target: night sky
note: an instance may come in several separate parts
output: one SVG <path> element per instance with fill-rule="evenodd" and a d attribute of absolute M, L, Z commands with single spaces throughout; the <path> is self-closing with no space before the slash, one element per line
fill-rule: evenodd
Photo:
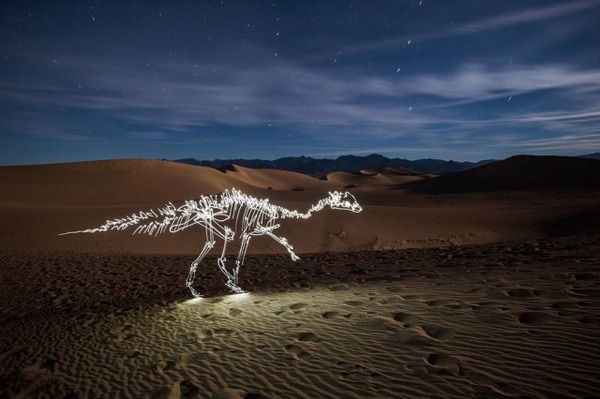
<path fill-rule="evenodd" d="M 303 155 L 321 158 L 378 153 L 391 157 L 478 160 L 521 154 L 580 155 L 600 150 L 600 0 L 566 1 L 499 0 L 261 1 L 6 1 L 0 0 L 0 164 L 28 164 L 116 158 L 274 158 Z"/>

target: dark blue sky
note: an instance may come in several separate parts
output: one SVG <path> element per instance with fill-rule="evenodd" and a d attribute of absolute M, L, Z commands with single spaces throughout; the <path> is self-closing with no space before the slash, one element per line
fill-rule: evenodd
<path fill-rule="evenodd" d="M 461 160 L 502 158 L 519 153 L 569 155 L 600 152 L 600 0 L 533 1 L 461 0 L 299 1 L 153 1 L 0 1 L 0 164 L 25 164 L 115 158 L 272 158 L 301 155 L 330 158 L 345 154 L 365 155 L 374 153 L 411 159 L 427 157 Z"/>

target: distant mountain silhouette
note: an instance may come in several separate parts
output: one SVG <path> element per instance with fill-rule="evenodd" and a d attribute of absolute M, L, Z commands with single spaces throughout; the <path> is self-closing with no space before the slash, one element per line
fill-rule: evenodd
<path fill-rule="evenodd" d="M 587 154 L 583 155 L 580 155 L 580 157 L 585 158 L 596 159 L 600 159 L 600 152 L 596 152 L 596 153 Z"/>
<path fill-rule="evenodd" d="M 522 156 L 510 157 L 505 160 L 491 163 L 465 171 L 401 185 L 397 187 L 423 193 L 458 193 L 504 191 L 520 191 L 524 190 L 578 188 L 585 189 L 600 189 L 600 160 L 579 157 L 539 156 Z"/>
<path fill-rule="evenodd" d="M 204 166 L 220 169 L 232 164 L 257 169 L 275 169 L 292 171 L 318 177 L 322 177 L 332 172 L 355 172 L 361 170 L 387 168 L 403 168 L 423 173 L 441 175 L 470 169 L 494 161 L 490 160 L 480 161 L 476 163 L 439 160 L 440 159 L 419 159 L 414 161 L 397 158 L 390 158 L 377 154 L 373 154 L 366 156 L 356 156 L 352 155 L 342 156 L 335 159 L 318 159 L 304 156 L 280 158 L 272 161 L 256 159 L 200 160 L 193 158 L 180 159 L 175 161 L 186 164 Z"/>

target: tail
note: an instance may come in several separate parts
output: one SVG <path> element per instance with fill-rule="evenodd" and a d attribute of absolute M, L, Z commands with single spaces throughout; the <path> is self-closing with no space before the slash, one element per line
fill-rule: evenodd
<path fill-rule="evenodd" d="M 181 230 L 189 225 L 189 215 L 182 215 L 176 207 L 171 203 L 158 210 L 142 211 L 123 218 L 117 219 L 107 220 L 106 223 L 98 227 L 75 231 L 66 232 L 58 235 L 65 235 L 85 233 L 93 233 L 124 230 L 133 226 L 137 226 L 133 234 L 141 233 L 155 236 L 164 232 L 170 225 L 170 231 L 175 232 Z M 151 220 L 153 219 L 161 219 L 159 220 Z"/>

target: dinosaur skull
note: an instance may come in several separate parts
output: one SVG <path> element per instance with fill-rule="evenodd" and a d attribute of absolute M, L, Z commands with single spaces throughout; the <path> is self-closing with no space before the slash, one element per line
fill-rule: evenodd
<path fill-rule="evenodd" d="M 356 213 L 362 212 L 362 208 L 359 204 L 356 199 L 351 193 L 347 192 L 339 192 L 335 191 L 329 193 L 331 201 L 330 202 L 330 208 L 338 210 L 347 210 Z"/>

